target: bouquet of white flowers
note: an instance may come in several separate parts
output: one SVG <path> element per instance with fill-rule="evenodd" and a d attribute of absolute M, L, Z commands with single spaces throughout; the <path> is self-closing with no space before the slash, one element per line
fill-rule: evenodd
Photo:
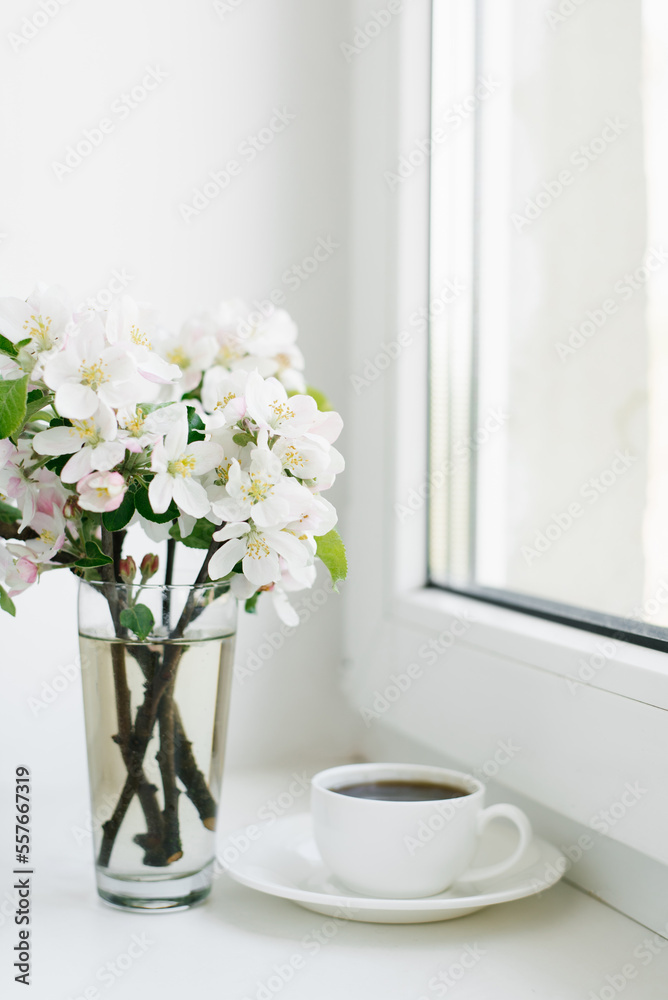
<path fill-rule="evenodd" d="M 106 743 L 120 750 L 125 777 L 99 847 L 98 866 L 107 868 L 118 831 L 135 795 L 144 813 L 147 830 L 133 838 L 145 851 L 143 865 L 168 866 L 183 857 L 178 814 L 178 778 L 207 830 L 214 829 L 216 804 L 188 740 L 173 690 L 188 646 L 188 628 L 221 593 L 230 591 L 252 611 L 261 591 L 269 592 L 283 621 L 292 627 L 300 620 L 286 595 L 314 584 L 318 556 L 329 569 L 334 585 L 346 575 L 346 562 L 333 505 L 323 496 L 345 464 L 334 445 L 343 423 L 320 394 L 306 389 L 295 324 L 284 310 L 276 310 L 259 321 L 240 301 L 225 302 L 216 314 L 193 317 L 176 336 L 159 326 L 153 311 L 125 296 L 103 311 L 75 310 L 62 288 L 39 286 L 28 300 L 0 298 L 0 608 L 14 615 L 13 598 L 53 569 L 67 567 L 102 594 L 114 625 L 108 654 L 115 695 L 117 730 Z M 164 576 L 165 604 L 155 615 L 146 596 L 159 569 L 157 555 L 147 551 L 139 566 L 122 551 L 128 528 L 139 523 L 152 542 L 167 542 Z M 169 613 L 175 546 L 203 549 L 205 558 L 177 622 Z M 150 741 L 158 739 L 164 803 L 160 809 L 145 760 Z M 139 671 L 144 700 L 135 707 L 129 669 Z"/>
<path fill-rule="evenodd" d="M 285 311 L 278 309 L 253 326 L 242 302 L 224 302 L 216 315 L 193 318 L 176 337 L 159 326 L 153 311 L 125 297 L 114 302 L 106 312 L 74 311 L 63 289 L 38 287 L 26 302 L 11 297 L 0 300 L 0 520 L 5 541 L 0 546 L 0 606 L 14 614 L 13 596 L 37 581 L 43 572 L 66 566 L 89 578 L 104 577 L 108 565 L 118 579 L 131 571 L 110 535 L 139 522 L 153 541 L 168 539 L 207 550 L 205 579 L 230 579 L 234 594 L 252 604 L 261 590 L 270 591 L 280 616 L 291 626 L 299 620 L 285 593 L 313 586 L 316 555 L 328 565 L 335 581 L 345 575 L 345 555 L 335 527 L 336 511 L 323 495 L 345 463 L 333 444 L 343 424 L 318 393 L 307 393 L 295 325 Z M 155 572 L 155 560 L 147 560 L 141 573 Z"/>

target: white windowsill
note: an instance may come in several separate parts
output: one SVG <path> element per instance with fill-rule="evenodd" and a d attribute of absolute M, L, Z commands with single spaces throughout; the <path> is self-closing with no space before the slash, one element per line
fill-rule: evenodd
<path fill-rule="evenodd" d="M 624 993 L 628 1000 L 664 1000 L 668 965 L 668 942 L 569 885 L 560 884 L 538 897 L 490 908 L 463 919 L 422 925 L 333 924 L 326 918 L 277 898 L 264 896 L 222 877 L 215 885 L 212 899 L 204 906 L 187 913 L 150 917 L 113 911 L 95 900 L 91 851 L 73 847 L 68 856 L 44 842 L 34 903 L 36 916 L 33 996 L 38 1000 L 56 996 L 82 997 L 86 988 L 98 986 L 100 997 L 108 990 L 96 977 L 97 971 L 126 951 L 133 935 L 146 936 L 151 946 L 117 981 L 118 993 L 129 1000 L 156 994 L 157 983 L 162 1000 L 180 1000 L 185 996 L 221 996 L 228 1000 L 252 1000 L 280 995 L 293 1000 L 340 1000 L 418 1000 L 444 995 L 428 985 L 439 973 L 460 975 L 459 957 L 468 951 L 480 956 L 456 985 L 457 996 L 516 1000 L 520 997 L 566 1000 L 600 995 L 610 977 L 622 975 L 622 966 L 634 966 Z M 290 784 L 291 770 L 227 773 L 222 813 L 223 833 L 256 821 L 258 810 Z M 297 954 L 305 963 L 278 994 L 262 992 L 260 987 Z M 10 996 L 19 995 L 19 986 L 9 986 Z M 656 956 L 642 943 L 651 940 Z M 295 808 L 306 808 L 306 794 Z M 303 761 L 293 770 L 304 771 Z"/>

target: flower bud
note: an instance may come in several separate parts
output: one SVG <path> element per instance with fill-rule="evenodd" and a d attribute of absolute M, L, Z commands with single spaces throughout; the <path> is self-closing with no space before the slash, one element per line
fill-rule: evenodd
<path fill-rule="evenodd" d="M 158 555 L 151 553 L 147 553 L 143 558 L 140 565 L 142 583 L 146 582 L 157 573 L 159 566 L 159 559 Z"/>
<path fill-rule="evenodd" d="M 128 585 L 133 585 L 137 570 L 136 564 L 131 555 L 125 558 L 120 560 L 119 567 L 119 574 L 124 583 Z"/>
<path fill-rule="evenodd" d="M 72 494 L 66 499 L 63 508 L 63 515 L 66 520 L 73 520 L 80 516 L 81 512 L 81 508 L 79 507 L 77 495 Z"/>

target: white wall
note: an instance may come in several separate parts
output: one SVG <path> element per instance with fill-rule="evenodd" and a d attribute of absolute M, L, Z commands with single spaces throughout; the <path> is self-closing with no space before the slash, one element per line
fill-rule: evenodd
<path fill-rule="evenodd" d="M 105 289 L 115 269 L 129 273 L 128 293 L 158 305 L 168 324 L 178 324 L 188 313 L 231 296 L 264 299 L 276 288 L 285 292 L 285 306 L 297 319 L 311 381 L 342 405 L 348 372 L 346 356 L 348 253 L 348 134 L 349 72 L 338 45 L 350 33 L 348 4 L 339 0 L 284 0 L 280 5 L 248 0 L 186 4 L 166 0 L 69 2 L 25 43 L 12 39 L 40 9 L 36 1 L 7 0 L 0 14 L 0 147 L 0 181 L 4 195 L 0 219 L 0 294 L 27 295 L 36 279 L 65 284 L 79 300 Z M 230 763 L 248 765 L 317 754 L 322 760 L 334 760 L 349 750 L 351 718 L 337 689 L 341 598 L 331 596 L 264 666 L 237 688 L 233 704 Z M 70 684 L 48 709 L 35 715 L 28 704 L 76 655 L 74 578 L 60 572 L 18 600 L 18 620 L 0 619 L 3 694 L 0 723 L 10 756 L 30 761 L 45 781 L 65 781 L 70 762 L 78 784 L 83 773 L 83 733 L 78 682 Z M 188 224 L 178 208 L 232 158 L 240 162 L 239 174 Z M 271 607 L 241 623 L 238 664 L 278 626 Z M 114 127 L 70 174 L 52 166 L 105 117 Z M 310 254 L 320 238 L 339 245 L 298 290 L 281 277 Z M 239 148 L 246 138 L 277 122 L 274 109 L 296 116 L 252 161 Z M 122 95 L 140 84 L 149 66 L 167 76 L 135 109 L 120 112 Z"/>

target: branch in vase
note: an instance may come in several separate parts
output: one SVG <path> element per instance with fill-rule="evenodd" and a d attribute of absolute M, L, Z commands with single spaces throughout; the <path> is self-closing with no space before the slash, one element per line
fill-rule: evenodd
<path fill-rule="evenodd" d="M 172 682 L 161 699 L 158 714 L 158 720 L 160 736 L 160 747 L 157 756 L 162 778 L 164 802 L 163 819 L 163 849 L 168 865 L 183 857 L 180 835 L 178 812 L 178 799 L 180 792 L 176 784 L 174 706 L 173 696 L 174 682 Z"/>
<path fill-rule="evenodd" d="M 188 740 L 177 703 L 174 700 L 174 739 L 176 775 L 183 785 L 187 795 L 195 807 L 205 827 L 210 830 L 215 830 L 217 804 L 209 789 L 206 778 L 198 766 L 192 747 L 192 742 Z M 147 680 L 154 675 L 150 657 L 154 656 L 146 645 L 133 644 L 126 647 L 127 651 L 137 662 Z"/>
<path fill-rule="evenodd" d="M 179 662 L 185 647 L 177 644 L 166 647 L 161 669 L 156 669 L 152 684 L 147 682 L 144 702 L 137 710 L 134 728 L 129 739 L 130 757 L 127 766 L 128 775 L 112 817 L 103 825 L 103 837 L 98 860 L 102 867 L 108 866 L 115 840 L 130 803 L 140 784 L 144 759 L 157 717 L 161 699 L 169 686 L 175 679 Z M 195 611 L 195 588 L 202 585 L 207 578 L 209 562 L 220 544 L 212 541 L 176 627 L 170 634 L 169 641 L 181 638 Z"/>

